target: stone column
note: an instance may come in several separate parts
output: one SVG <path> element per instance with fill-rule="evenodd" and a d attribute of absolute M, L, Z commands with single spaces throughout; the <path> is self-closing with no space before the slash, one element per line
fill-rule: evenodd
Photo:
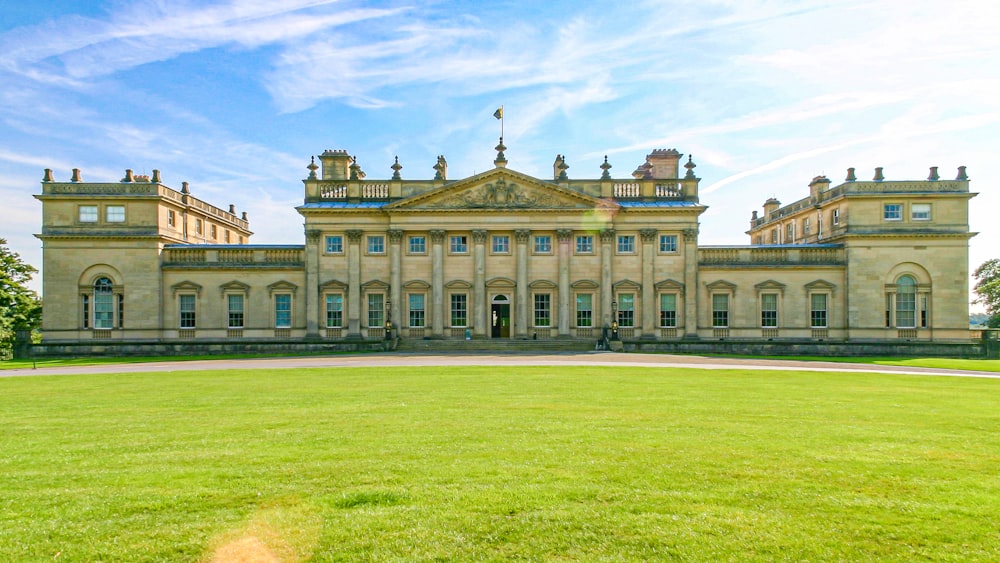
<path fill-rule="evenodd" d="M 656 338 L 656 295 L 654 277 L 654 266 L 656 249 L 655 244 L 657 233 L 656 229 L 641 229 L 640 233 L 642 244 L 642 285 L 641 294 L 642 304 L 641 308 L 642 318 L 642 338 Z"/>
<path fill-rule="evenodd" d="M 698 296 L 699 292 L 698 281 L 698 247 L 697 242 L 698 228 L 683 230 L 684 246 L 684 261 L 685 267 L 684 284 L 685 338 L 694 339 L 698 338 L 697 330 L 698 326 Z"/>
<path fill-rule="evenodd" d="M 431 305 L 429 309 L 431 313 L 430 323 L 432 336 L 443 337 L 444 320 L 445 316 L 444 291 L 444 250 L 443 246 L 446 234 L 445 230 L 433 230 L 429 232 L 433 246 L 431 250 L 432 260 Z"/>
<path fill-rule="evenodd" d="M 352 229 L 346 231 L 348 242 L 348 329 L 347 338 L 361 338 L 361 313 L 362 309 L 361 298 L 361 272 L 360 267 L 362 230 Z"/>
<path fill-rule="evenodd" d="M 515 337 L 527 337 L 529 321 L 528 262 L 528 243 L 531 231 L 527 229 L 518 229 L 514 232 L 516 240 L 516 284 L 517 316 L 515 326 Z"/>
<path fill-rule="evenodd" d="M 567 337 L 571 335 L 570 329 L 571 309 L 570 268 L 570 248 L 573 231 L 569 229 L 558 229 L 556 233 L 558 241 L 558 327 L 557 335 Z"/>
<path fill-rule="evenodd" d="M 611 317 L 612 309 L 612 303 L 614 290 L 613 285 L 612 267 L 613 263 L 613 244 L 615 240 L 616 232 L 614 229 L 605 229 L 600 232 L 601 250 L 601 261 L 602 265 L 600 294 L 601 298 L 601 317 L 603 321 L 601 326 L 610 327 L 613 320 Z"/>
<path fill-rule="evenodd" d="M 402 257 L 401 248 L 401 244 L 403 237 L 403 231 L 399 229 L 389 229 L 387 232 L 390 244 L 389 248 L 390 268 L 390 293 L 391 305 L 390 314 L 394 327 L 401 327 L 406 325 L 401 317 L 402 303 L 401 263 Z"/>
<path fill-rule="evenodd" d="M 319 338 L 319 317 L 321 305 L 319 291 L 319 264 L 320 244 L 322 231 L 317 229 L 307 229 L 306 233 L 305 260 L 305 286 L 304 290 L 306 323 L 306 338 Z"/>
<path fill-rule="evenodd" d="M 488 315 L 488 308 L 485 283 L 485 246 L 488 236 L 488 230 L 472 230 L 472 236 L 474 247 L 473 304 L 473 329 L 476 336 L 485 337 L 489 326 Z"/>

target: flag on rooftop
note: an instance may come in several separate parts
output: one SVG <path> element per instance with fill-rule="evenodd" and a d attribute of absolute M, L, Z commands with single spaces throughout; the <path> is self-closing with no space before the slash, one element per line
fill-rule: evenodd
<path fill-rule="evenodd" d="M 496 119 L 502 119 L 503 117 L 503 108 L 502 106 L 496 110 L 493 115 Z"/>

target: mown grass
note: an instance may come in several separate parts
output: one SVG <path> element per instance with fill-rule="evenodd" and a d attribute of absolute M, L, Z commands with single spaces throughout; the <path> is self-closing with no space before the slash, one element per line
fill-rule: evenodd
<path fill-rule="evenodd" d="M 356 354 L 360 352 L 347 352 L 324 350 L 311 353 L 299 351 L 284 353 L 239 354 L 216 354 L 194 355 L 164 356 L 95 356 L 70 358 L 15 359 L 0 361 L 0 371 L 18 369 L 31 369 L 47 367 L 86 366 L 91 366 L 115 364 L 131 364 L 161 362 L 167 361 L 176 362 L 210 360 L 217 360 L 283 357 L 325 356 L 347 354 Z"/>
<path fill-rule="evenodd" d="M 5 560 L 114 561 L 208 560 L 256 549 L 289 560 L 342 561 L 369 560 L 676 560 L 701 561 L 840 560 L 1000 560 L 1000 398 L 1000 382 L 987 379 L 854 374 L 565 367 L 452 367 L 444 368 L 271 370 L 0 379 L 0 553 Z"/>

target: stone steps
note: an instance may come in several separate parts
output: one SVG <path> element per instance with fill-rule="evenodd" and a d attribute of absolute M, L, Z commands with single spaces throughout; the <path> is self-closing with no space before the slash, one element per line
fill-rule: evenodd
<path fill-rule="evenodd" d="M 591 351 L 595 349 L 596 340 L 563 339 L 526 340 L 502 339 L 475 339 L 471 340 L 445 339 L 404 339 L 400 340 L 395 350 L 399 352 L 430 352 L 453 353 L 492 352 L 570 352 Z"/>

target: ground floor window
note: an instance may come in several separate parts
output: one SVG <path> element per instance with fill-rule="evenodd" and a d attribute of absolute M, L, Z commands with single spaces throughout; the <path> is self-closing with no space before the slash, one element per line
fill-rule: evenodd
<path fill-rule="evenodd" d="M 409 327 L 420 328 L 425 327 L 425 295 L 421 293 L 408 294 L 408 305 Z"/>
<path fill-rule="evenodd" d="M 468 320 L 468 298 L 466 294 L 450 294 L 450 327 L 463 327 L 467 326 Z"/>
<path fill-rule="evenodd" d="M 676 294 L 660 294 L 660 327 L 672 328 L 677 326 L 677 298 Z"/>
<path fill-rule="evenodd" d="M 534 294 L 534 327 L 551 327 L 551 294 L 545 293 L 543 294 Z"/>
<path fill-rule="evenodd" d="M 275 318 L 275 328 L 291 328 L 291 306 L 292 296 L 289 294 L 277 294 L 274 296 Z"/>
<path fill-rule="evenodd" d="M 196 326 L 196 295 L 185 295 L 183 294 L 179 296 L 179 327 L 182 329 L 194 329 Z"/>
<path fill-rule="evenodd" d="M 778 326 L 778 295 L 773 293 L 760 294 L 761 320 L 761 327 L 766 328 L 774 328 Z"/>
<path fill-rule="evenodd" d="M 231 294 L 227 296 L 228 324 L 228 328 L 233 329 L 240 329 L 244 327 L 245 319 L 244 295 L 240 294 Z"/>
<path fill-rule="evenodd" d="M 577 294 L 576 299 L 576 327 L 593 327 L 593 294 Z"/>
<path fill-rule="evenodd" d="M 827 294 L 812 294 L 810 298 L 811 303 L 810 322 L 812 328 L 827 328 L 828 324 L 828 303 Z"/>
<path fill-rule="evenodd" d="M 326 297 L 326 328 L 341 328 L 343 325 L 343 298 L 342 294 L 328 294 Z"/>
<path fill-rule="evenodd" d="M 635 327 L 635 294 L 629 293 L 623 293 L 618 295 L 618 323 L 620 327 Z"/>
<path fill-rule="evenodd" d="M 109 329 L 114 328 L 114 305 L 115 301 L 113 291 L 113 283 L 107 278 L 101 278 L 94 283 L 94 329 Z"/>
<path fill-rule="evenodd" d="M 715 328 L 728 328 L 729 324 L 729 294 L 712 294 L 712 326 Z"/>
<path fill-rule="evenodd" d="M 382 328 L 384 320 L 384 295 L 379 293 L 374 294 L 369 294 L 367 297 L 368 311 L 367 319 L 369 328 Z"/>

